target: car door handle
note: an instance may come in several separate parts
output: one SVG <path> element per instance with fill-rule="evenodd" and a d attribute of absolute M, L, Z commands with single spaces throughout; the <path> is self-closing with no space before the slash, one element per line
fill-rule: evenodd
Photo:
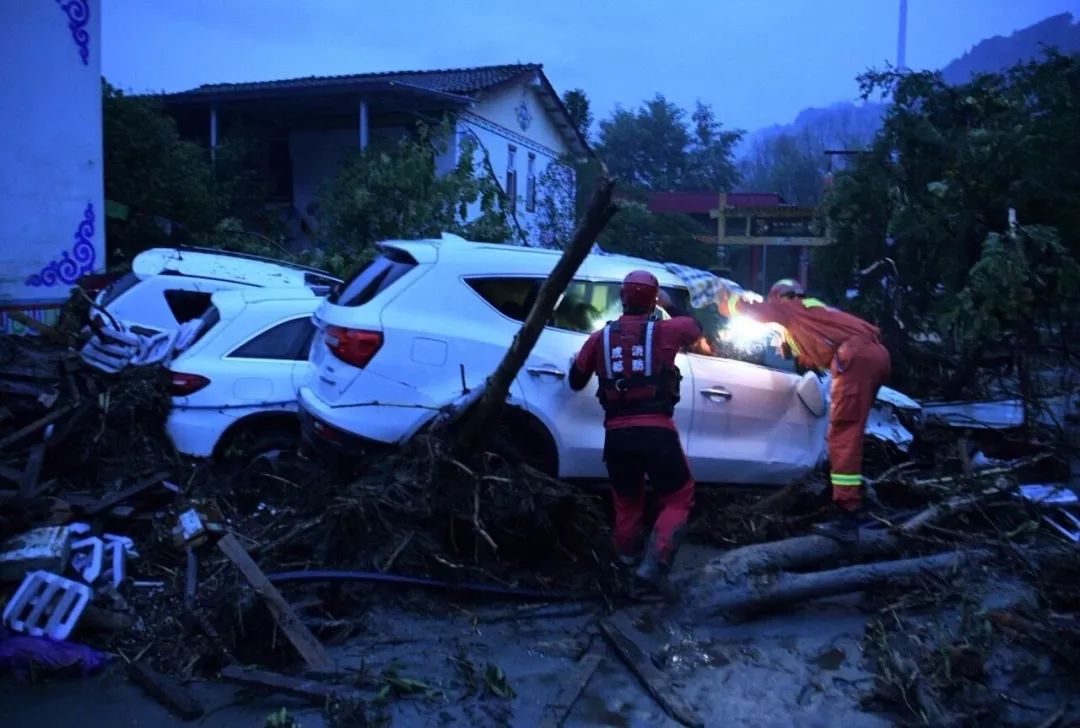
<path fill-rule="evenodd" d="M 699 392 L 704 396 L 710 399 L 714 399 L 718 398 L 723 399 L 726 401 L 732 399 L 733 395 L 728 389 L 721 387 L 711 387 L 713 388 L 703 389 Z"/>
<path fill-rule="evenodd" d="M 559 379 L 565 378 L 566 374 L 565 372 L 552 365 L 544 365 L 546 366 L 532 367 L 528 367 L 526 370 L 529 374 L 535 377 L 540 376 L 550 376 Z"/>

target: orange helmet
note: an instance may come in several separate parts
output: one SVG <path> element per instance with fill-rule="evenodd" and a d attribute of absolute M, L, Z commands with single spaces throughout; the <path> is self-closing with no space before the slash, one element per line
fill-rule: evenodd
<path fill-rule="evenodd" d="M 657 278 L 646 270 L 636 270 L 631 272 L 624 278 L 620 294 L 624 311 L 648 311 L 654 308 L 657 302 L 659 291 L 659 284 Z"/>
<path fill-rule="evenodd" d="M 768 297 L 771 300 L 786 298 L 804 297 L 806 293 L 802 285 L 793 279 L 782 279 L 774 283 L 769 292 Z"/>

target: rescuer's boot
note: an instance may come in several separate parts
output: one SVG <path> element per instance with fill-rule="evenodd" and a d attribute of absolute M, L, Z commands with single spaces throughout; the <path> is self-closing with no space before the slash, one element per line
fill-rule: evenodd
<path fill-rule="evenodd" d="M 831 520 L 812 525 L 811 532 L 830 538 L 842 544 L 853 545 L 858 543 L 859 537 L 859 519 L 856 511 L 837 507 L 837 515 Z"/>
<path fill-rule="evenodd" d="M 673 601 L 677 596 L 669 580 L 670 565 L 661 561 L 658 551 L 654 546 L 653 540 L 651 539 L 645 555 L 635 573 L 635 580 L 638 586 L 645 590 L 660 594 L 665 600 Z"/>

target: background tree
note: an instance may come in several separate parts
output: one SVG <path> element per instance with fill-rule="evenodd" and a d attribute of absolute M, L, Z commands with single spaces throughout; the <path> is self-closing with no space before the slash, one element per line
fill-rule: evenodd
<path fill-rule="evenodd" d="M 693 123 L 693 141 L 689 151 L 690 160 L 688 178 L 684 183 L 685 188 L 712 191 L 731 191 L 739 181 L 739 173 L 733 159 L 733 150 L 745 132 L 734 130 L 725 130 L 717 120 L 711 107 L 698 100 L 691 118 Z"/>
<path fill-rule="evenodd" d="M 757 141 L 740 166 L 741 176 L 740 189 L 755 192 L 774 192 L 779 194 L 789 203 L 814 207 L 821 199 L 826 161 L 823 144 L 805 131 L 798 134 L 782 134 Z"/>
<path fill-rule="evenodd" d="M 687 112 L 658 94 L 634 111 L 617 108 L 610 118 L 599 122 L 598 152 L 610 170 L 624 186 L 647 190 L 687 190 L 730 191 L 739 178 L 733 160 L 733 148 L 744 132 L 725 130 L 716 119 L 710 106 L 699 101 L 688 122 Z"/>
<path fill-rule="evenodd" d="M 102 80 L 105 197 L 128 208 L 126 219 L 106 218 L 106 229 L 110 252 L 114 262 L 126 261 L 148 247 L 181 243 L 219 245 L 222 239 L 232 243 L 250 236 L 242 231 L 255 227 L 266 233 L 280 226 L 280 221 L 268 214 L 264 204 L 268 189 L 258 169 L 258 140 L 241 129 L 231 129 L 215 150 L 215 161 L 211 163 L 209 150 L 197 143 L 180 138 L 174 119 L 165 113 L 156 97 L 129 96 Z"/>
<path fill-rule="evenodd" d="M 820 251 L 815 263 L 816 277 L 833 297 L 842 297 L 851 288 L 856 295 L 851 305 L 887 327 L 897 318 L 905 325 L 891 327 L 900 380 L 914 381 L 925 370 L 930 384 L 944 382 L 943 395 L 975 394 L 980 366 L 997 347 L 1000 358 L 1013 358 L 1033 341 L 1017 337 L 1020 331 L 1037 332 L 1043 345 L 1065 347 L 1075 334 L 1077 290 L 1059 282 L 1066 280 L 1080 253 L 1080 140 L 1074 131 L 1080 123 L 1080 58 L 1049 54 L 1043 61 L 1022 64 L 1002 74 L 984 74 L 961 86 L 950 86 L 938 73 L 871 72 L 860 78 L 865 97 L 877 92 L 894 100 L 869 151 L 838 177 L 822 208 L 823 221 L 836 244 Z M 1013 338 L 997 344 L 971 331 L 985 332 L 1001 326 L 1000 313 L 974 302 L 982 296 L 1012 301 L 1024 324 L 1005 327 Z M 947 371 L 902 366 L 914 361 L 915 346 L 940 339 Z M 1022 226 L 1043 232 L 1020 236 L 1012 249 L 999 236 L 1010 231 L 1009 210 L 1013 208 Z M 895 274 L 857 277 L 854 272 L 888 256 L 895 265 Z M 1025 268 L 1020 261 L 1038 258 L 1038 266 Z M 1052 245 L 1045 230 L 1054 231 Z"/>
<path fill-rule="evenodd" d="M 106 233 L 113 256 L 128 259 L 140 250 L 169 241 L 178 230 L 172 230 L 173 225 L 193 234 L 210 232 L 228 210 L 228 201 L 217 183 L 205 149 L 198 144 L 181 139 L 174 121 L 162 112 L 158 103 L 150 97 L 130 97 L 103 80 L 103 128 L 105 197 L 129 207 L 127 221 L 106 218 Z"/>
<path fill-rule="evenodd" d="M 562 96 L 562 100 L 575 127 L 587 140 L 590 136 L 593 119 L 590 102 L 584 90 L 577 88 L 566 91 Z"/>
<path fill-rule="evenodd" d="M 389 148 L 370 147 L 354 153 L 337 174 L 322 187 L 319 194 L 319 229 L 324 242 L 360 252 L 378 240 L 437 236 L 443 231 L 454 232 L 475 240 L 503 242 L 513 239 L 497 182 L 486 175 L 475 176 L 474 160 L 476 144 L 465 138 L 457 164 L 451 171 L 441 175 L 436 174 L 436 154 L 444 150 L 447 128 L 435 131 L 420 125 L 416 138 L 404 138 Z M 480 202 L 480 214 L 476 219 L 466 222 L 470 206 Z"/>

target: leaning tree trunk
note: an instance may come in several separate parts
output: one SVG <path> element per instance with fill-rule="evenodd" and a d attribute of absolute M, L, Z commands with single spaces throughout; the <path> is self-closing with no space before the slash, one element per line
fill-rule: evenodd
<path fill-rule="evenodd" d="M 723 591 L 702 608 L 699 615 L 705 618 L 720 616 L 729 618 L 744 619 L 761 613 L 823 597 L 840 595 L 867 589 L 894 581 L 910 579 L 926 573 L 956 569 L 986 558 L 989 554 L 984 551 L 957 551 L 929 556 L 843 567 L 834 570 L 802 574 L 783 574 L 773 579 L 752 580 L 744 584 Z"/>
<path fill-rule="evenodd" d="M 529 355 L 550 318 L 559 298 L 564 292 L 603 229 L 617 210 L 612 200 L 614 181 L 605 177 L 598 186 L 583 220 L 551 273 L 541 286 L 536 299 L 522 326 L 497 369 L 487 379 L 477 401 L 464 416 L 456 441 L 457 447 L 464 450 L 475 449 L 480 442 L 494 431 L 513 380 Z"/>

